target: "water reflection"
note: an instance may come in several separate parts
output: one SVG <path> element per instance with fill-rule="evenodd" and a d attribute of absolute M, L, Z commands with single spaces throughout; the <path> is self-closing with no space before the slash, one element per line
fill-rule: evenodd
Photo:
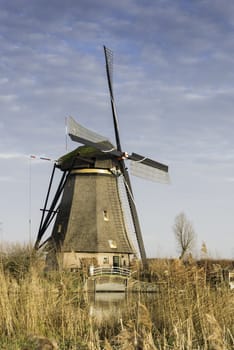
<path fill-rule="evenodd" d="M 90 316 L 94 317 L 98 323 L 106 322 L 110 321 L 113 322 L 117 321 L 118 322 L 122 319 L 124 314 L 128 313 L 134 310 L 139 303 L 144 305 L 148 308 L 150 313 L 155 315 L 160 308 L 159 304 L 161 299 L 160 295 L 156 293 L 140 293 L 110 292 L 98 292 L 94 293 L 88 293 L 88 301 L 90 309 Z"/>
<path fill-rule="evenodd" d="M 97 322 L 109 321 L 111 318 L 111 321 L 117 321 L 121 319 L 124 308 L 125 309 L 128 302 L 128 294 L 124 292 L 101 292 L 97 293 L 89 293 L 88 297 L 89 301 L 90 309 L 90 315 L 95 318 Z"/>

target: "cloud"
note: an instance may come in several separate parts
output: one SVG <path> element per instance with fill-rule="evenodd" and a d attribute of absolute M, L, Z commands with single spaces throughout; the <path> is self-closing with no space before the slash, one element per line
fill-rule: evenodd
<path fill-rule="evenodd" d="M 16 97 L 18 96 L 11 94 L 13 95 L 0 95 L 0 102 L 3 103 L 11 103 L 18 98 Z"/>
<path fill-rule="evenodd" d="M 4 160 L 13 159 L 17 159 L 27 157 L 25 154 L 17 153 L 0 153 L 0 159 Z"/>
<path fill-rule="evenodd" d="M 0 176 L 0 182 L 4 182 L 2 183 L 7 182 L 12 182 L 14 179 L 14 177 L 10 176 Z"/>

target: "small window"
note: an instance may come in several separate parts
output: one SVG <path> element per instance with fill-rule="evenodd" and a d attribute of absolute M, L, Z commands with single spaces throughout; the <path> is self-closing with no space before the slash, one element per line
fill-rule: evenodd
<path fill-rule="evenodd" d="M 108 215 L 107 210 L 103 210 L 103 215 L 104 221 L 109 221 L 109 219 Z"/>
<path fill-rule="evenodd" d="M 109 262 L 109 257 L 104 257 L 103 260 L 103 264 L 108 264 Z"/>
<path fill-rule="evenodd" d="M 62 225 L 60 223 L 58 226 L 58 231 L 56 232 L 61 233 L 62 229 Z"/>
<path fill-rule="evenodd" d="M 114 249 L 117 248 L 117 245 L 115 240 L 108 240 L 110 248 Z"/>

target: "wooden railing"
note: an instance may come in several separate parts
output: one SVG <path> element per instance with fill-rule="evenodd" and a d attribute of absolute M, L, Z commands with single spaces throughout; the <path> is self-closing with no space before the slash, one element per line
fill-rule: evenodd
<path fill-rule="evenodd" d="M 114 275 L 128 277 L 131 275 L 131 270 L 126 268 L 118 267 L 92 267 L 91 265 L 89 273 L 91 277 L 92 276 L 110 275 Z"/>

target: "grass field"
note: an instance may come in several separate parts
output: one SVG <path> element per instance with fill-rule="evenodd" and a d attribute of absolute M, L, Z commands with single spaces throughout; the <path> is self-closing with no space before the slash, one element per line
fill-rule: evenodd
<path fill-rule="evenodd" d="M 1 252 L 0 275 L 0 348 L 9 350 L 20 349 L 84 349 L 97 350 L 104 349 L 108 350 L 115 349 L 132 350 L 139 349 L 181 350 L 186 349 L 229 350 L 234 349 L 234 293 L 224 284 L 214 289 L 206 281 L 206 269 L 194 263 L 184 265 L 178 261 L 170 262 L 166 260 L 151 260 L 149 272 L 145 274 L 140 271 L 138 277 L 153 281 L 163 282 L 163 288 L 157 293 L 148 296 L 143 293 L 136 293 L 128 298 L 120 318 L 116 317 L 102 322 L 96 320 L 90 311 L 90 303 L 86 293 L 82 290 L 83 276 L 64 272 L 47 275 L 43 274 L 43 265 L 41 257 L 35 256 L 29 247 L 14 246 L 8 248 L 6 253 Z M 55 344 L 42 348 L 38 344 L 46 341 L 42 337 L 50 339 Z"/>

